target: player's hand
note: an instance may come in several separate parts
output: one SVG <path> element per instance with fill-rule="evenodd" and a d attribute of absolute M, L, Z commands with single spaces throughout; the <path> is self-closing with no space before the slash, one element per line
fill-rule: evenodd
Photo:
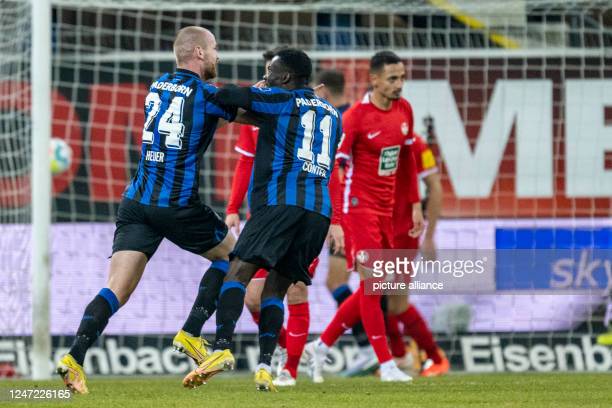
<path fill-rule="evenodd" d="M 424 219 L 422 210 L 420 202 L 413 204 L 412 218 L 413 222 L 413 228 L 409 232 L 409 237 L 416 238 L 420 236 L 424 229 Z"/>
<path fill-rule="evenodd" d="M 253 85 L 253 87 L 258 88 L 266 88 L 266 81 L 262 79 Z"/>
<path fill-rule="evenodd" d="M 338 224 L 331 224 L 329 228 L 328 235 L 327 240 L 328 238 L 328 243 L 334 254 L 339 254 L 343 253 L 345 246 L 344 237 L 344 233 L 342 227 Z"/>
<path fill-rule="evenodd" d="M 240 219 L 239 214 L 228 214 L 226 217 L 225 222 L 228 227 L 230 230 L 233 228 L 236 235 L 239 235 L 240 231 Z"/>
<path fill-rule="evenodd" d="M 437 258 L 436 247 L 434 241 L 432 237 L 428 237 L 426 236 L 420 246 L 421 251 L 426 260 L 436 260 Z"/>

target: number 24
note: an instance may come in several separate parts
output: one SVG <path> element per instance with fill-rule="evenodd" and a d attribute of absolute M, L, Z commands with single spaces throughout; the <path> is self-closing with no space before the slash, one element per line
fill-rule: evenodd
<path fill-rule="evenodd" d="M 182 138 L 184 134 L 184 125 L 182 121 L 184 102 L 184 97 L 180 96 L 175 96 L 161 118 L 158 124 L 158 133 L 166 135 L 165 144 L 167 148 L 178 149 L 182 149 Z M 150 92 L 147 96 L 145 102 L 148 112 L 143 131 L 142 141 L 146 144 L 154 144 L 154 132 L 148 130 L 151 126 L 154 120 L 159 113 L 161 105 L 161 100 L 158 93 L 154 92 Z"/>

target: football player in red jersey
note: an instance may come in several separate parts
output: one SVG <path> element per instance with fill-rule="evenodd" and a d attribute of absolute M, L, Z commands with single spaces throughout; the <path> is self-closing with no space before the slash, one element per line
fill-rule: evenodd
<path fill-rule="evenodd" d="M 330 188 L 333 194 L 334 210 L 341 213 L 342 225 L 351 247 L 346 253 L 349 270 L 354 265 L 360 274 L 361 282 L 359 289 L 342 303 L 333 319 L 319 339 L 307 345 L 306 349 L 311 365 L 311 373 L 315 382 L 322 382 L 322 366 L 329 349 L 343 332 L 361 320 L 381 367 L 381 380 L 408 382 L 412 378 L 399 370 L 389 350 L 383 312 L 380 305 L 381 295 L 366 295 L 364 280 L 369 274 L 367 268 L 355 260 L 357 254 L 368 249 L 393 249 L 393 230 L 392 211 L 394 200 L 396 174 L 401 150 L 406 149 L 410 154 L 406 154 L 410 177 L 406 193 L 411 204 L 413 227 L 409 234 L 417 238 L 422 231 L 424 223 L 418 191 L 416 165 L 410 146 L 413 142 L 413 114 L 411 106 L 401 95 L 406 73 L 404 64 L 397 55 L 389 51 L 381 51 L 373 56 L 370 62 L 370 82 L 372 90 L 346 112 L 343 118 L 344 135 L 337 152 L 338 165 L 345 168 L 344 191 L 339 191 L 337 180 L 333 179 Z"/>
<path fill-rule="evenodd" d="M 450 365 L 447 359 L 440 351 L 427 324 L 415 306 L 409 304 L 408 297 L 404 295 L 394 295 L 388 297 L 387 308 L 387 331 L 393 356 L 399 361 L 403 360 L 406 354 L 402 333 L 399 328 L 399 324 L 403 324 L 403 333 L 411 337 L 416 343 L 419 349 L 424 350 L 428 358 L 421 372 L 421 376 L 435 376 L 445 374 L 449 371 Z M 433 241 L 436 223 L 441 210 L 442 190 L 439 173 L 433 153 L 421 136 L 415 135 L 412 150 L 416 162 L 419 179 L 423 180 L 427 188 L 426 206 L 428 223 L 423 243 L 425 247 L 423 252 L 428 257 L 435 256 L 435 247 Z M 403 149 L 400 155 L 400 163 L 398 169 L 393 216 L 394 222 L 394 248 L 411 250 L 413 259 L 419 249 L 419 238 L 412 236 L 410 232 L 413 227 L 411 205 L 411 198 L 406 194 L 402 184 L 405 180 L 409 179 L 411 170 L 406 164 L 408 160 L 405 156 L 412 152 Z"/>
<path fill-rule="evenodd" d="M 299 282 L 290 287 L 287 293 L 287 300 L 289 312 L 287 328 L 283 327 L 279 335 L 277 352 L 278 351 L 275 385 L 280 386 L 292 386 L 296 384 L 297 372 L 300 358 L 307 340 L 310 319 L 307 286 Z M 254 126 L 242 125 L 235 149 L 240 155 L 235 170 L 230 197 L 226 210 L 226 224 L 238 234 L 240 226 L 239 211 L 248 189 L 253 167 L 259 129 Z M 261 268 L 255 275 L 247 287 L 245 298 L 245 303 L 251 314 L 255 323 L 259 323 L 261 296 L 268 271 Z M 270 62 L 277 52 L 287 47 L 282 46 L 266 51 L 263 55 L 266 73 Z M 318 264 L 318 258 L 309 267 L 310 276 L 313 276 Z"/>

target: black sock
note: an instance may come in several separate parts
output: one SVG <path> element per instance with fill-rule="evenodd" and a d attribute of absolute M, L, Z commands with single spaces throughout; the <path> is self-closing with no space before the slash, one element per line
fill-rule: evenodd
<path fill-rule="evenodd" d="M 334 299 L 337 303 L 338 307 L 349 297 L 351 296 L 353 292 L 347 284 L 343 284 L 335 289 L 332 293 L 332 295 Z"/>
<path fill-rule="evenodd" d="M 189 315 L 182 328 L 186 332 L 193 336 L 200 336 L 202 328 L 205 323 L 216 310 L 219 292 L 226 274 L 229 268 L 229 261 L 214 261 L 204 275 L 200 283 L 198 294 Z"/>
<path fill-rule="evenodd" d="M 220 350 L 231 349 L 233 335 L 236 323 L 240 316 L 244 306 L 244 300 L 246 287 L 241 282 L 233 281 L 224 282 L 220 290 L 217 312 L 217 321 L 216 338 L 213 350 Z"/>
<path fill-rule="evenodd" d="M 352 334 L 355 340 L 359 347 L 366 347 L 371 344 L 370 343 L 366 332 L 361 322 L 356 323 L 352 328 Z"/>
<path fill-rule="evenodd" d="M 104 288 L 99 293 L 87 306 L 80 324 L 73 345 L 68 353 L 82 366 L 87 351 L 100 335 L 106 326 L 110 317 L 119 309 L 119 303 L 114 293 L 109 288 Z"/>
<path fill-rule="evenodd" d="M 284 321 L 284 308 L 283 301 L 277 297 L 270 297 L 263 300 L 261 304 L 260 320 L 259 325 L 259 347 L 260 345 L 259 364 L 271 365 L 271 359 L 278 341 L 278 336 Z"/>

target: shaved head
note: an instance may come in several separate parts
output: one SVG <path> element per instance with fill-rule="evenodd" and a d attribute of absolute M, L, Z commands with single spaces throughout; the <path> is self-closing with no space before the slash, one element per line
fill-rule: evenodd
<path fill-rule="evenodd" d="M 178 67 L 194 70 L 193 65 L 204 65 L 196 72 L 206 79 L 210 79 L 216 77 L 217 51 L 217 46 L 215 36 L 208 30 L 202 27 L 196 26 L 183 27 L 177 34 L 173 46 L 174 53 Z"/>

